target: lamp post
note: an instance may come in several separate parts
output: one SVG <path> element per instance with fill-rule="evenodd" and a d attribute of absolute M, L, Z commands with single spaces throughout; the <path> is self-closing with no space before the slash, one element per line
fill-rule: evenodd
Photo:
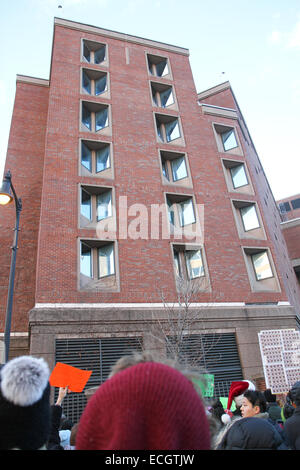
<path fill-rule="evenodd" d="M 5 174 L 2 185 L 0 189 L 0 205 L 5 205 L 10 204 L 13 200 L 15 201 L 16 217 L 14 232 L 14 238 L 12 248 L 11 265 L 10 270 L 8 292 L 6 313 L 5 326 L 4 340 L 5 350 L 5 362 L 8 361 L 10 341 L 11 322 L 13 301 L 14 286 L 15 274 L 16 260 L 19 226 L 20 213 L 22 209 L 22 204 L 21 199 L 18 199 L 14 187 L 12 183 L 12 177 L 10 171 Z"/>

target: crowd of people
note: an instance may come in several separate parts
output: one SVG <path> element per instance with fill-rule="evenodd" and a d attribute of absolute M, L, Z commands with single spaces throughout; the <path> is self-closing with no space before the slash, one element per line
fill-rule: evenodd
<path fill-rule="evenodd" d="M 219 399 L 209 400 L 203 397 L 198 384 L 202 377 L 170 360 L 159 360 L 149 353 L 140 353 L 122 357 L 112 369 L 109 378 L 94 391 L 77 423 L 72 423 L 63 413 L 62 403 L 69 391 L 67 387 L 59 389 L 58 397 L 54 404 L 50 404 L 49 366 L 44 359 L 31 356 L 22 356 L 9 361 L 0 368 L 0 419 L 2 431 L 0 438 L 0 450 L 20 449 L 25 450 L 222 450 L 300 450 L 300 380 L 294 384 L 282 402 L 269 390 L 259 391 L 252 382 L 245 380 L 233 381 L 230 388 L 226 410 Z M 236 410 L 230 411 L 234 402 Z"/>

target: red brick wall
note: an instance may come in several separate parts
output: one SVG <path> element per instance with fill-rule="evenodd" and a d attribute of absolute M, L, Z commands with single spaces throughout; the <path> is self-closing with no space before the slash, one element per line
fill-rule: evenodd
<path fill-rule="evenodd" d="M 292 226 L 283 229 L 283 235 L 285 239 L 288 249 L 289 255 L 291 259 L 300 259 L 300 220 L 297 226 Z"/>
<path fill-rule="evenodd" d="M 40 206 L 43 177 L 44 150 L 46 123 L 48 104 L 48 87 L 34 85 L 18 82 L 16 89 L 15 103 L 12 118 L 5 171 L 10 170 L 12 174 L 12 181 L 18 197 L 22 199 L 23 207 L 20 218 L 20 228 L 16 266 L 13 313 L 12 318 L 12 331 L 27 332 L 28 312 L 34 305 L 35 300 L 36 265 L 37 255 L 37 242 L 39 227 Z M 9 207 L 0 206 L 0 263 L 1 267 L 0 278 L 0 330 L 4 329 L 8 283 L 11 259 L 11 248 L 13 241 L 13 230 L 15 223 L 15 206 L 12 202 Z"/>

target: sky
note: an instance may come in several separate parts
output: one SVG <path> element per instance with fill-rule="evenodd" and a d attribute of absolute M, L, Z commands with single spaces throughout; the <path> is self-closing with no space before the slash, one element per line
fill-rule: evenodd
<path fill-rule="evenodd" d="M 1 69 L 0 80 L 0 175 L 3 175 L 15 93 L 17 74 L 49 79 L 54 18 L 57 17 L 187 48 L 190 53 L 190 61 L 197 93 L 228 80 L 237 99 L 272 191 L 276 200 L 300 194 L 300 121 L 299 117 L 300 101 L 300 0 L 151 0 L 15 0 L 0 3 L 0 37 L 1 41 L 0 56 Z"/>

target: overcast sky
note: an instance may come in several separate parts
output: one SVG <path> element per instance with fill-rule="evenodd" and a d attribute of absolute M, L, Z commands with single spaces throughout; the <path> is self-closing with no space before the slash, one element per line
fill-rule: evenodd
<path fill-rule="evenodd" d="M 299 117 L 300 99 L 300 0 L 216 0 L 209 2 L 205 0 L 69 0 L 16 0 L 1 2 L 0 29 L 1 40 L 0 59 L 1 66 L 0 85 L 0 172 L 2 177 L 6 153 L 14 99 L 17 74 L 49 79 L 54 16 L 188 48 L 190 52 L 190 60 L 197 92 L 203 91 L 217 84 L 229 80 L 240 106 L 275 198 L 279 199 L 300 193 L 300 121 Z"/>

